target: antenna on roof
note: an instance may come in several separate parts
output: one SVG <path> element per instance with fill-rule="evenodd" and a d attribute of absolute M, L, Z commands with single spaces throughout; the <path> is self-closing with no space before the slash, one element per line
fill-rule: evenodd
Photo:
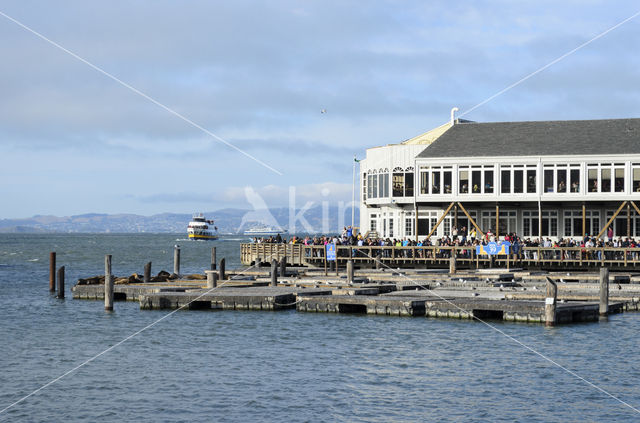
<path fill-rule="evenodd" d="M 451 110 L 451 126 L 453 126 L 455 122 L 455 117 L 454 119 L 455 112 L 459 110 L 459 108 L 457 107 L 453 107 Z"/>

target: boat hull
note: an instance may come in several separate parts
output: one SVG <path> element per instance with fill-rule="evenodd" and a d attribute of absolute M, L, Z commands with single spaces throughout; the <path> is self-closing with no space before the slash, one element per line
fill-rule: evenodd
<path fill-rule="evenodd" d="M 192 234 L 188 234 L 188 238 L 192 240 L 217 240 L 219 236 L 215 235 L 206 235 Z"/>

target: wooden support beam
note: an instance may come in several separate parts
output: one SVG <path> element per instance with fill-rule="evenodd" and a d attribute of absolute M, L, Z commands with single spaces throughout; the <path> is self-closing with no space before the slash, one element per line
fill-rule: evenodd
<path fill-rule="evenodd" d="M 416 202 L 415 207 L 415 226 L 414 228 L 415 238 L 416 244 L 418 241 L 418 205 Z"/>
<path fill-rule="evenodd" d="M 632 201 L 630 201 L 630 203 L 634 208 L 638 214 L 639 216 L 640 214 L 640 208 Z"/>
<path fill-rule="evenodd" d="M 484 236 L 484 234 L 480 228 L 476 223 L 475 221 L 466 210 L 463 205 L 459 202 L 458 203 L 458 204 L 463 212 L 466 216 L 470 222 L 475 228 L 477 233 L 477 238 L 482 239 Z"/>
<path fill-rule="evenodd" d="M 452 208 L 454 206 L 455 202 L 452 202 L 448 207 L 440 218 L 427 236 L 427 238 L 430 238 L 435 231 L 437 229 L 444 219 L 448 214 Z"/>
<path fill-rule="evenodd" d="M 600 238 L 607 229 L 615 219 L 627 203 L 627 201 L 624 201 L 613 215 L 599 233 L 596 238 Z"/>
<path fill-rule="evenodd" d="M 458 232 L 459 228 L 458 227 L 458 206 L 457 203 L 454 207 L 454 228 L 456 228 L 456 232 Z"/>
<path fill-rule="evenodd" d="M 583 201 L 582 208 L 582 238 L 584 239 L 586 235 L 586 206 L 584 202 Z"/>
<path fill-rule="evenodd" d="M 497 202 L 496 205 L 496 209 L 495 228 L 495 237 L 497 241 L 499 238 L 499 206 Z"/>
<path fill-rule="evenodd" d="M 630 206 L 628 203 L 626 207 L 627 215 L 627 237 L 630 237 L 631 235 L 631 218 L 630 214 L 631 214 Z"/>

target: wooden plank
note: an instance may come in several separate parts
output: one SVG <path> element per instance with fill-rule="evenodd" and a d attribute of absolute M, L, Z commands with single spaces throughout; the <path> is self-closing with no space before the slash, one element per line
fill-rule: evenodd
<path fill-rule="evenodd" d="M 463 212 L 471 223 L 472 223 L 475 228 L 477 232 L 477 238 L 481 239 L 484 237 L 484 233 L 482 231 L 476 223 L 474 219 L 472 219 L 470 215 L 459 201 L 458 204 Z"/>
<path fill-rule="evenodd" d="M 427 238 L 430 238 L 435 231 L 448 214 L 453 206 L 454 206 L 455 202 L 452 202 L 448 207 L 443 214 L 439 219 L 434 227 L 435 228 L 432 228 L 430 232 L 427 236 Z"/>
<path fill-rule="evenodd" d="M 596 238 L 599 239 L 608 228 L 618 215 L 627 203 L 627 201 L 624 201 L 602 229 Z"/>

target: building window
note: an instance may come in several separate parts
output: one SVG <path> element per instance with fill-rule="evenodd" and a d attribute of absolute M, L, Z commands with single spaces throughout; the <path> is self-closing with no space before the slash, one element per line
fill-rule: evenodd
<path fill-rule="evenodd" d="M 624 163 L 591 163 L 587 165 L 588 185 L 588 193 L 598 193 L 625 192 L 625 174 Z"/>
<path fill-rule="evenodd" d="M 536 193 L 537 189 L 536 169 L 529 169 L 530 166 L 526 166 L 528 167 L 527 171 L 527 193 Z"/>
<path fill-rule="evenodd" d="M 632 188 L 633 192 L 640 192 L 640 163 L 635 163 L 633 164 L 632 173 Z"/>
<path fill-rule="evenodd" d="M 377 231 L 377 218 L 376 220 L 377 215 L 376 214 L 372 214 L 370 217 L 370 231 L 375 232 L 373 231 Z"/>
<path fill-rule="evenodd" d="M 503 236 L 508 233 L 517 232 L 516 223 L 517 225 L 517 215 L 516 211 L 503 210 L 499 214 L 499 227 L 498 233 Z M 496 233 L 495 225 L 496 221 L 496 215 L 495 211 L 482 211 L 481 227 L 482 231 L 486 233 L 490 230 L 494 233 Z"/>
<path fill-rule="evenodd" d="M 580 164 L 544 164 L 544 193 L 580 193 Z"/>
<path fill-rule="evenodd" d="M 404 194 L 404 174 L 403 169 L 399 168 L 395 168 L 393 172 L 392 187 L 393 185 L 392 192 L 393 197 L 402 197 Z"/>
<path fill-rule="evenodd" d="M 420 194 L 423 195 L 429 194 L 429 187 L 430 189 L 429 180 L 429 173 L 428 168 L 421 168 L 420 171 Z"/>
<path fill-rule="evenodd" d="M 510 193 L 511 191 L 511 171 L 509 170 L 501 170 L 501 193 Z"/>
<path fill-rule="evenodd" d="M 484 166 L 477 165 L 473 166 L 459 166 L 459 193 L 464 194 L 473 193 L 471 194 L 492 193 L 494 184 L 493 173 L 493 166 Z"/>
<path fill-rule="evenodd" d="M 500 165 L 501 187 L 501 193 L 513 193 L 517 194 L 525 192 L 525 187 L 527 193 L 535 193 L 535 186 L 536 182 L 535 171 L 535 165 Z"/>
<path fill-rule="evenodd" d="M 410 167 L 405 170 L 398 167 L 394 169 L 392 179 L 392 191 L 393 197 L 413 197 L 414 178 L 413 167 Z"/>
<path fill-rule="evenodd" d="M 630 232 L 627 231 L 627 223 L 628 223 L 626 210 L 622 210 L 616 217 L 610 226 L 613 230 L 613 236 L 617 237 L 640 236 L 640 218 L 635 210 L 632 208 L 629 222 L 630 228 Z M 606 216 L 607 222 L 613 215 L 615 211 L 613 210 L 607 210 Z M 599 232 L 593 232 L 596 234 Z"/>
<path fill-rule="evenodd" d="M 438 219 L 437 215 L 438 211 L 426 211 L 424 212 L 419 212 L 418 217 L 418 223 L 417 232 L 418 236 L 424 236 L 428 235 L 431 230 L 436 224 Z"/>
<path fill-rule="evenodd" d="M 389 231 L 388 235 L 389 237 L 393 237 L 394 235 L 394 219 L 392 218 L 390 218 L 388 224 L 389 222 Z"/>
<path fill-rule="evenodd" d="M 493 186 L 494 188 L 494 171 L 492 170 L 485 170 L 484 173 L 484 193 L 493 193 L 494 191 Z"/>
<path fill-rule="evenodd" d="M 539 233 L 539 217 L 537 211 L 523 211 L 523 236 L 528 237 L 537 237 Z"/>
<path fill-rule="evenodd" d="M 564 237 L 583 237 L 582 228 L 582 210 L 568 210 L 564 212 Z M 585 235 L 593 235 L 598 233 L 600 229 L 600 211 L 585 211 Z"/>
<path fill-rule="evenodd" d="M 405 236 L 413 236 L 414 219 L 409 217 L 405 218 Z"/>
<path fill-rule="evenodd" d="M 544 192 L 550 193 L 554 192 L 554 173 L 553 169 L 546 169 L 545 167 L 544 172 Z"/>
<path fill-rule="evenodd" d="M 558 237 L 558 211 L 542 211 L 542 221 L 541 228 L 542 232 L 541 236 L 546 237 Z M 528 237 L 539 237 L 539 218 L 538 211 L 523 211 L 523 236 Z"/>
<path fill-rule="evenodd" d="M 542 211 L 542 236 L 547 236 L 558 237 L 558 211 Z"/>
<path fill-rule="evenodd" d="M 429 168 L 427 167 L 421 168 L 420 172 L 421 176 L 421 194 L 452 194 L 452 166 L 435 166 Z M 411 170 L 411 177 L 413 177 L 413 168 L 407 168 Z M 427 192 L 427 187 L 429 187 L 430 192 Z M 413 185 L 411 185 L 411 190 L 413 190 Z M 432 185 L 428 185 L 430 181 Z"/>
<path fill-rule="evenodd" d="M 414 195 L 414 168 L 412 167 L 408 167 L 405 171 L 405 197 L 413 197 Z"/>
<path fill-rule="evenodd" d="M 389 197 L 389 174 L 388 169 L 380 169 L 378 176 L 378 198 L 385 198 Z"/>
<path fill-rule="evenodd" d="M 367 177 L 367 198 L 377 198 L 377 176 L 378 176 L 375 171 L 370 171 Z"/>
<path fill-rule="evenodd" d="M 368 197 L 367 196 L 367 174 L 363 172 L 361 182 L 362 180 L 362 200 L 365 201 L 366 201 Z"/>
<path fill-rule="evenodd" d="M 462 194 L 468 194 L 469 192 L 469 171 L 467 170 L 459 170 L 459 193 Z"/>

